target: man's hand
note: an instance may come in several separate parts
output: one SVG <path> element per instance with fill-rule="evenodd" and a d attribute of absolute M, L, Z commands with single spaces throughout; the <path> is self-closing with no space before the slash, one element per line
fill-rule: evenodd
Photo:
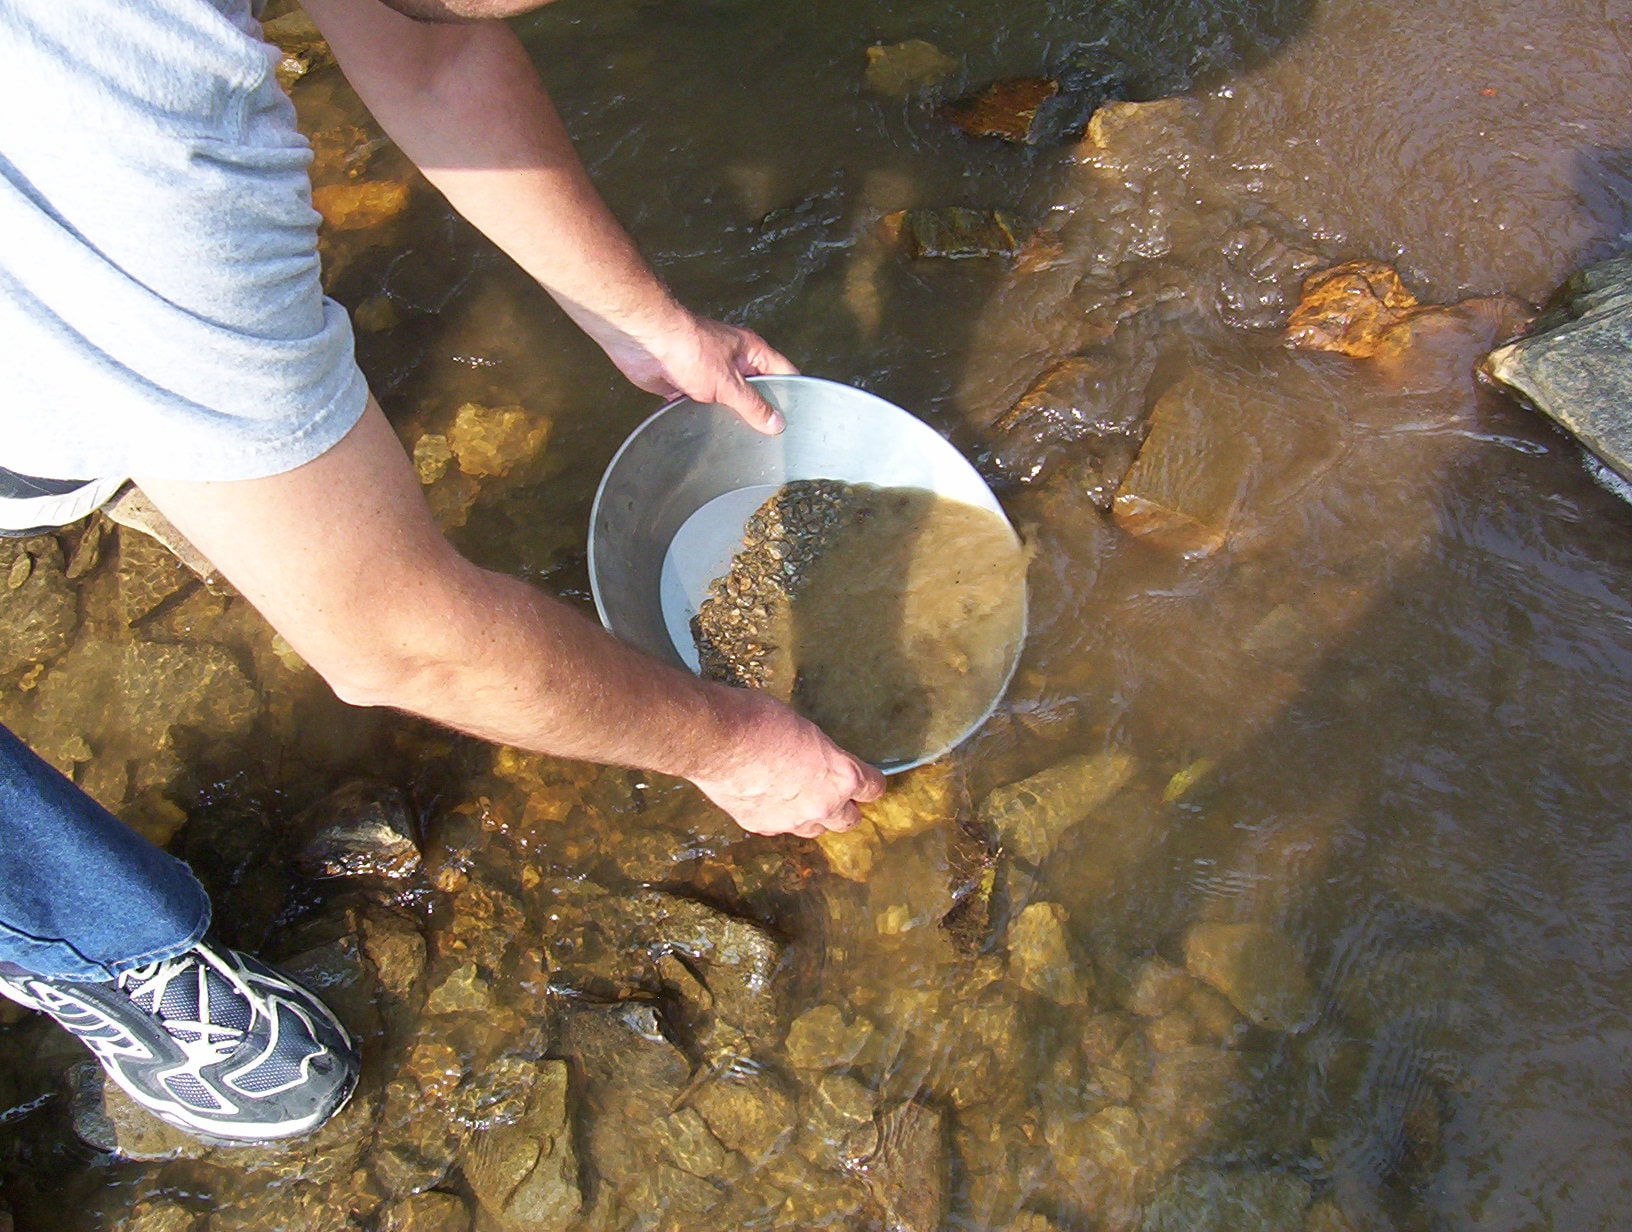
<path fill-rule="evenodd" d="M 751 690 L 732 689 L 741 739 L 721 749 L 715 765 L 689 778 L 747 831 L 763 834 L 789 833 L 809 839 L 829 830 L 842 831 L 852 829 L 861 819 L 856 803 L 876 800 L 885 793 L 885 779 L 879 771 L 838 748 L 819 729 L 767 695 Z"/>
<path fill-rule="evenodd" d="M 685 318 L 648 340 L 627 333 L 590 330 L 616 366 L 639 388 L 669 398 L 685 396 L 701 403 L 717 403 L 733 409 L 749 425 L 767 434 L 779 433 L 784 427 L 783 417 L 743 378 L 754 375 L 796 375 L 796 367 L 751 330 L 687 314 Z"/>

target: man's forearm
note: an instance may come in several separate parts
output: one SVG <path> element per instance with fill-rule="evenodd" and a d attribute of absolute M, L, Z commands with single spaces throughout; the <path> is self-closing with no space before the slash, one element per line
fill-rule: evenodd
<path fill-rule="evenodd" d="M 352 86 L 392 138 L 459 211 L 545 287 L 582 328 L 602 342 L 622 332 L 657 332 L 689 322 L 689 315 L 668 294 L 595 190 L 549 97 L 518 40 L 504 24 L 421 25 L 368 0 L 311 0 L 307 7 L 323 29 Z"/>

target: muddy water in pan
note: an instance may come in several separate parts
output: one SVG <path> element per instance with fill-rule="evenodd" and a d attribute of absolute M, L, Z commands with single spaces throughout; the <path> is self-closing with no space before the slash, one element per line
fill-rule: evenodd
<path fill-rule="evenodd" d="M 977 458 L 1034 548 L 1028 645 L 1005 705 L 956 756 L 902 776 L 859 832 L 818 845 L 744 838 L 676 783 L 509 753 L 338 705 L 238 602 L 162 573 L 137 541 L 35 543 L 16 591 L 78 614 L 67 649 L 5 690 L 2 715 L 117 810 L 190 857 L 214 893 L 222 932 L 316 979 L 363 1035 L 370 1062 L 353 1108 L 311 1145 L 211 1155 L 120 1133 L 145 1163 L 113 1160 L 84 1083 L 72 1104 L 63 1077 L 80 1055 L 36 1022 L 5 1026 L 4 1192 L 20 1228 L 454 1228 L 523 1228 L 1599 1229 L 1620 1224 L 1632 1173 L 1632 962 L 1632 767 L 1632 512 L 1591 480 L 1574 446 L 1472 378 L 1482 350 L 1561 278 L 1627 235 L 1632 99 L 1625 6 L 1599 0 L 1273 3 L 680 3 L 561 1 L 520 25 L 606 193 L 683 300 L 756 326 L 809 372 L 857 383 L 921 414 Z M 596 475 L 649 409 L 544 300 L 414 180 L 405 194 L 359 188 L 407 174 L 327 68 L 294 86 L 317 143 L 331 285 L 358 317 L 361 357 L 453 538 L 477 559 L 583 601 L 585 523 Z M 1392 263 L 1420 302 L 1463 307 L 1411 316 L 1370 358 L 1288 349 L 1281 330 L 1308 274 L 1359 257 Z M 298 858 L 315 823 L 305 807 L 358 776 L 398 788 L 424 859 L 407 878 L 316 882 Z M 965 136 L 941 116 L 942 103 L 1022 75 L 1059 82 L 1029 145 Z M 1001 210 L 1020 252 L 961 261 L 904 254 L 897 210 Z"/>
<path fill-rule="evenodd" d="M 705 677 L 768 691 L 823 727 L 840 745 L 884 769 L 899 770 L 951 748 L 994 707 L 1013 672 L 1024 634 L 1026 553 L 1004 520 L 991 512 L 926 491 L 819 480 L 793 483 L 777 491 L 749 518 L 742 546 L 725 575 L 713 581 L 692 627 Z"/>

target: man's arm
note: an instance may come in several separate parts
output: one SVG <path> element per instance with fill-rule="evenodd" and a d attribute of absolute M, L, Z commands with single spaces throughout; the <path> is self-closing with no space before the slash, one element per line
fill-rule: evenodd
<path fill-rule="evenodd" d="M 344 699 L 353 703 L 390 705 L 489 739 L 551 754 L 638 767 L 688 778 L 749 831 L 813 836 L 825 829 L 848 829 L 859 818 L 854 802 L 883 794 L 883 776 L 833 745 L 817 728 L 763 694 L 715 685 L 655 662 L 523 582 L 477 568 L 454 552 L 432 519 L 415 475 L 385 417 L 371 400 L 361 422 L 332 450 L 291 472 L 256 480 L 204 484 L 136 477 L 147 494 Z"/>
<path fill-rule="evenodd" d="M 503 22 L 445 25 L 418 23 L 373 0 L 308 0 L 305 6 L 324 33 L 348 80 L 379 123 L 458 211 L 538 281 L 638 387 L 664 396 L 682 395 L 730 406 L 757 428 L 779 431 L 781 417 L 743 380 L 744 375 L 794 372 L 793 365 L 752 332 L 698 317 L 671 297 L 597 193 L 524 49 Z"/>

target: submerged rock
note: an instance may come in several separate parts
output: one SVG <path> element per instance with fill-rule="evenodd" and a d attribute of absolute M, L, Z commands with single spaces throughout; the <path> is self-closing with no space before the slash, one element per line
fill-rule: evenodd
<path fill-rule="evenodd" d="M 1145 410 L 1141 400 L 1126 397 L 1113 360 L 1104 356 L 1073 356 L 1051 363 L 992 426 L 994 463 L 1004 476 L 1023 483 L 1040 483 L 1068 459 L 1082 488 L 1101 511 L 1109 511 L 1117 488 L 1136 458 L 1145 433 Z"/>
<path fill-rule="evenodd" d="M 872 1157 L 858 1166 L 875 1201 L 884 1209 L 891 1232 L 939 1232 L 947 1213 L 949 1158 L 945 1119 L 940 1111 L 910 1100 L 887 1109 L 879 1119 L 878 1148 Z"/>
<path fill-rule="evenodd" d="M 1537 324 L 1536 333 L 1492 352 L 1482 365 L 1485 373 L 1562 426 L 1624 479 L 1632 481 L 1632 256 L 1624 256 L 1580 270 L 1566 283 Z"/>
<path fill-rule="evenodd" d="M 1003 211 L 944 206 L 938 209 L 923 208 L 898 211 L 886 216 L 883 222 L 886 232 L 896 236 L 906 253 L 913 258 L 971 258 L 1012 255 L 1019 249 L 1013 222 Z"/>
<path fill-rule="evenodd" d="M 411 876 L 420 866 L 421 858 L 406 797 L 397 789 L 377 783 L 358 781 L 346 784 L 303 813 L 296 824 L 316 830 L 297 857 L 297 863 L 306 874 L 320 878 L 371 878 L 395 881 Z"/>
<path fill-rule="evenodd" d="M 1265 924 L 1200 923 L 1192 927 L 1184 940 L 1185 966 L 1196 977 L 1222 992 L 1252 1023 L 1274 1030 L 1293 1032 L 1304 1030 L 1313 1020 L 1317 1009 L 1316 993 L 1304 969 L 1303 958 L 1289 938 Z"/>
<path fill-rule="evenodd" d="M 1040 109 L 1060 92 L 1059 82 L 1044 78 L 1011 78 L 993 82 L 977 93 L 945 104 L 940 111 L 942 117 L 969 135 L 979 137 L 993 137 L 1016 143 L 1033 143 L 1035 139 Z"/>
<path fill-rule="evenodd" d="M 406 211 L 411 199 L 411 192 L 407 183 L 385 180 L 333 183 L 312 189 L 312 205 L 322 216 L 325 225 L 331 230 L 344 232 L 368 230 L 384 226 L 394 221 Z"/>
<path fill-rule="evenodd" d="M 458 407 L 453 424 L 446 436 L 446 442 L 461 471 L 467 475 L 480 478 L 504 476 L 517 467 L 533 462 L 544 450 L 551 436 L 552 424 L 549 418 L 519 405 L 489 407 L 473 402 Z"/>
<path fill-rule="evenodd" d="M 374 1225 L 378 1232 L 470 1232 L 471 1216 L 464 1203 L 457 1195 L 440 1192 L 427 1192 L 413 1195 L 384 1209 L 376 1218 Z"/>
<path fill-rule="evenodd" d="M 1172 1176 L 1146 1210 L 1144 1232 L 1204 1232 L 1211 1229 L 1232 1232 L 1302 1232 L 1312 1190 L 1309 1182 L 1288 1172 L 1246 1168 L 1227 1170 L 1197 1165 L 1185 1167 Z"/>
<path fill-rule="evenodd" d="M 726 1077 L 704 1084 L 693 1097 L 693 1103 L 715 1138 L 726 1147 L 743 1155 L 752 1163 L 761 1163 L 783 1150 L 791 1140 L 798 1122 L 794 1102 L 764 1074 Z"/>
<path fill-rule="evenodd" d="M 61 548 L 53 536 L 40 536 L 29 539 L 0 539 L 0 649 L 0 680 L 5 680 L 55 658 L 66 649 L 79 621 L 78 600 L 66 577 Z"/>
<path fill-rule="evenodd" d="M 297 9 L 262 24 L 262 37 L 279 48 L 280 58 L 275 70 L 279 82 L 287 89 L 309 73 L 334 62 L 332 52 L 317 25 L 303 12 Z"/>
<path fill-rule="evenodd" d="M 866 50 L 867 62 L 864 81 L 868 90 L 893 98 L 904 98 L 945 78 L 957 69 L 958 62 L 929 42 L 919 39 L 910 39 L 899 43 L 869 46 Z"/>
<path fill-rule="evenodd" d="M 873 1037 L 873 1025 L 860 1015 L 852 1022 L 846 1020 L 841 1010 L 835 1005 L 825 1004 L 807 1011 L 794 1021 L 789 1030 L 784 1049 L 788 1062 L 797 1069 L 824 1069 L 839 1068 L 851 1064 L 861 1053 Z"/>
<path fill-rule="evenodd" d="M 1010 970 L 1018 985 L 1063 1006 L 1072 1007 L 1087 1004 L 1092 973 L 1079 973 L 1070 953 L 1065 930 L 1066 912 L 1058 903 L 1035 902 L 1028 905 L 1010 924 L 1008 939 Z"/>
<path fill-rule="evenodd" d="M 537 1080 L 529 1096 L 524 1115 L 517 1120 L 474 1133 L 460 1154 L 460 1167 L 471 1190 L 498 1232 L 561 1232 L 573 1224 L 583 1201 L 578 1182 L 578 1166 L 568 1108 L 568 1070 L 564 1061 L 542 1061 L 537 1064 Z"/>
<path fill-rule="evenodd" d="M 990 792 L 977 807 L 977 821 L 1000 835 L 1005 849 L 1028 862 L 1041 863 L 1062 835 L 1123 788 L 1134 775 L 1134 758 L 1116 749 L 1097 753 L 1070 757 L 1032 776 Z"/>

